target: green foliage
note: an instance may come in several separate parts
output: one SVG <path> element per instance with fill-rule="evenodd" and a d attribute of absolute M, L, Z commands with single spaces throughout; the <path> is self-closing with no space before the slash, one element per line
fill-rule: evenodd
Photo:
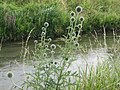
<path fill-rule="evenodd" d="M 81 5 L 84 9 L 83 12 L 83 16 L 85 16 L 86 17 L 83 28 L 85 32 L 89 32 L 95 30 L 99 32 L 100 31 L 102 31 L 104 25 L 108 31 L 109 31 L 114 28 L 114 29 L 119 30 L 120 28 L 120 11 L 119 7 L 120 5 L 120 1 L 118 0 L 66 0 L 68 1 L 62 0 L 38 0 L 3 0 L 1 1 L 0 2 L 0 15 L 1 13 L 0 20 L 0 38 L 4 37 L 5 40 L 21 40 L 21 38 L 26 38 L 30 30 L 35 27 L 35 29 L 31 35 L 31 38 L 39 38 L 41 31 L 42 24 L 46 21 L 48 21 L 50 25 L 50 26 L 47 32 L 47 36 L 49 37 L 56 38 L 60 37 L 64 34 L 67 34 L 66 28 L 69 24 L 68 23 L 69 12 L 74 9 L 77 5 Z"/>
<path fill-rule="evenodd" d="M 61 35 L 61 33 L 64 33 L 63 28 L 64 28 L 66 24 L 67 15 L 66 11 L 64 11 L 61 7 L 60 9 L 61 5 L 58 3 L 54 2 L 54 3 L 45 4 L 33 3 L 29 3 L 24 6 L 21 6 L 19 7 L 13 4 L 9 4 L 5 3 L 4 4 L 0 4 L 1 22 L 0 20 L 1 26 L 0 24 L 1 33 L 0 38 L 3 37 L 7 40 L 20 40 L 22 38 L 26 38 L 31 29 L 35 28 L 34 32 L 32 33 L 31 38 L 38 38 L 40 36 L 42 25 L 45 21 L 48 21 L 50 24 L 49 30 L 47 32 L 48 36 L 54 38 L 57 31 L 61 29 L 63 31 L 60 31 L 59 35 Z M 55 32 L 56 30 L 56 33 Z"/>

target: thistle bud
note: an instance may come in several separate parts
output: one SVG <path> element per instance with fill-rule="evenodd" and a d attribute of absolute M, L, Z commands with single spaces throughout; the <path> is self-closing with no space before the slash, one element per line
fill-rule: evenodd
<path fill-rule="evenodd" d="M 50 25 L 49 24 L 48 22 L 45 22 L 44 25 L 46 28 Z"/>
<path fill-rule="evenodd" d="M 82 11 L 82 7 L 81 6 L 77 6 L 76 8 L 76 12 L 79 13 L 83 12 Z"/>
<path fill-rule="evenodd" d="M 7 74 L 8 78 L 12 78 L 13 77 L 13 73 L 12 72 L 8 72 Z"/>
<path fill-rule="evenodd" d="M 56 49 L 56 45 L 55 44 L 51 44 L 50 48 L 53 50 Z"/>
<path fill-rule="evenodd" d="M 71 11 L 70 16 L 75 16 L 75 12 Z"/>

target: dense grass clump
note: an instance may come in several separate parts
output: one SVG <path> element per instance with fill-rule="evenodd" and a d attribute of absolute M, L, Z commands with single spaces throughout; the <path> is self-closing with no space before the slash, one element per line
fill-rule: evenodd
<path fill-rule="evenodd" d="M 31 38 L 38 38 L 40 36 L 42 25 L 42 23 L 46 21 L 47 19 L 47 21 L 52 24 L 49 26 L 49 30 L 47 32 L 48 36 L 52 36 L 50 37 L 54 38 L 56 33 L 56 36 L 60 36 L 63 32 L 64 33 L 63 29 L 65 26 L 65 22 L 67 18 L 66 15 L 66 11 L 65 11 L 62 9 L 60 4 L 55 2 L 53 3 L 40 4 L 35 2 L 33 3 L 29 3 L 25 5 L 21 6 L 15 5 L 17 4 L 12 4 L 4 3 L 0 4 L 1 9 L 0 12 L 1 14 L 0 19 L 1 17 L 0 26 L 0 38 L 4 37 L 5 40 L 21 40 L 21 38 L 26 38 L 28 33 L 29 33 L 31 29 L 35 28 L 31 36 Z"/>
<path fill-rule="evenodd" d="M 66 26 L 68 26 L 68 22 L 69 12 L 71 12 L 77 5 L 81 5 L 84 9 L 82 14 L 86 17 L 86 20 L 84 22 L 83 28 L 86 33 L 87 31 L 87 33 L 95 30 L 99 32 L 101 32 L 103 28 L 103 25 L 106 29 L 108 33 L 110 31 L 113 29 L 119 31 L 120 27 L 120 9 L 119 11 L 120 1 L 118 0 L 66 0 L 68 1 L 60 0 L 21 0 L 3 0 L 1 1 L 0 2 L 0 15 L 1 13 L 0 20 L 0 38 L 4 37 L 4 40 L 21 40 L 21 38 L 26 38 L 26 36 L 31 29 L 35 28 L 34 32 L 32 33 L 31 38 L 39 38 L 41 32 L 42 23 L 45 23 L 43 22 L 47 21 L 50 23 L 51 23 L 48 31 L 47 32 L 48 37 L 56 38 L 62 36 L 62 34 L 66 33 L 67 35 Z"/>

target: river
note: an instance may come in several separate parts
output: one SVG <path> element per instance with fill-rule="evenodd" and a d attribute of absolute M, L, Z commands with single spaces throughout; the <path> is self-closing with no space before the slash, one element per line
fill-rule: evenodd
<path fill-rule="evenodd" d="M 24 81 L 24 71 L 30 73 L 32 73 L 34 71 L 34 67 L 33 69 L 32 65 L 27 64 L 23 65 L 20 59 L 20 55 L 22 46 L 21 42 L 12 42 L 10 43 L 4 43 L 2 48 L 0 52 L 0 90 L 18 90 L 17 88 L 13 89 L 11 89 L 12 85 L 11 80 L 7 77 L 7 73 L 10 71 L 12 71 L 14 74 L 13 80 L 17 85 L 21 85 Z M 74 61 L 69 69 L 72 70 L 77 71 L 79 66 L 82 66 L 83 70 L 84 69 L 86 64 L 89 64 L 87 65 L 92 66 L 92 64 L 95 68 L 97 66 L 98 62 L 102 63 L 102 61 L 106 60 L 109 56 L 110 55 L 111 55 L 106 48 L 105 49 L 103 44 L 104 42 L 103 37 L 99 37 L 99 44 L 101 45 L 98 45 L 94 44 L 94 42 L 93 38 L 90 39 L 86 37 L 83 37 L 80 43 L 81 44 L 84 46 L 87 46 L 89 49 L 87 53 L 87 54 L 84 55 L 84 57 L 80 55 L 76 55 L 77 59 L 78 60 Z M 107 37 L 107 43 L 108 47 L 111 47 L 113 42 L 113 38 L 114 37 L 111 36 Z M 32 50 L 34 48 L 34 44 L 33 41 L 31 41 L 30 40 L 29 45 Z M 92 48 L 91 50 L 90 41 L 92 44 Z M 55 41 L 53 42 L 57 42 L 59 41 Z M 99 55 L 99 59 L 98 57 Z M 32 62 L 31 60 L 30 62 Z"/>

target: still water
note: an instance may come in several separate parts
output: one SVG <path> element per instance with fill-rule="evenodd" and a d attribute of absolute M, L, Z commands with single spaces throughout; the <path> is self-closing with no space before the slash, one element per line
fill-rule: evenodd
<path fill-rule="evenodd" d="M 15 42 L 11 43 L 7 43 L 3 44 L 2 50 L 0 52 L 0 90 L 11 90 L 12 85 L 14 85 L 10 82 L 12 81 L 8 78 L 7 77 L 7 73 L 10 71 L 12 71 L 14 74 L 13 80 L 15 84 L 21 85 L 23 82 L 25 78 L 24 75 L 24 71 L 30 73 L 32 73 L 34 71 L 34 67 L 33 69 L 32 65 L 26 64 L 23 65 L 20 59 L 20 55 L 22 46 L 21 42 Z M 81 44 L 86 47 L 89 48 L 88 52 L 83 56 L 82 56 L 79 54 L 76 55 L 77 59 L 77 60 L 73 62 L 69 69 L 72 71 L 77 71 L 79 66 L 82 66 L 83 70 L 85 68 L 86 64 L 89 66 L 91 66 L 96 67 L 99 61 L 99 63 L 101 63 L 109 57 L 109 55 L 111 55 L 106 48 L 105 49 L 103 44 L 104 42 L 103 37 L 99 37 L 99 45 L 93 42 L 96 42 L 92 39 L 94 38 L 91 38 L 83 37 L 80 43 Z M 107 37 L 107 43 L 108 47 L 112 47 L 113 39 L 113 37 Z M 33 41 L 31 41 L 30 40 L 29 45 L 32 50 L 34 48 L 34 44 Z M 93 45 L 91 46 L 90 47 L 90 42 Z M 17 87 L 16 89 L 12 89 L 13 90 L 18 90 Z M 54 41 L 54 43 L 55 43 L 59 41 Z M 92 46 L 92 50 L 91 48 Z"/>

